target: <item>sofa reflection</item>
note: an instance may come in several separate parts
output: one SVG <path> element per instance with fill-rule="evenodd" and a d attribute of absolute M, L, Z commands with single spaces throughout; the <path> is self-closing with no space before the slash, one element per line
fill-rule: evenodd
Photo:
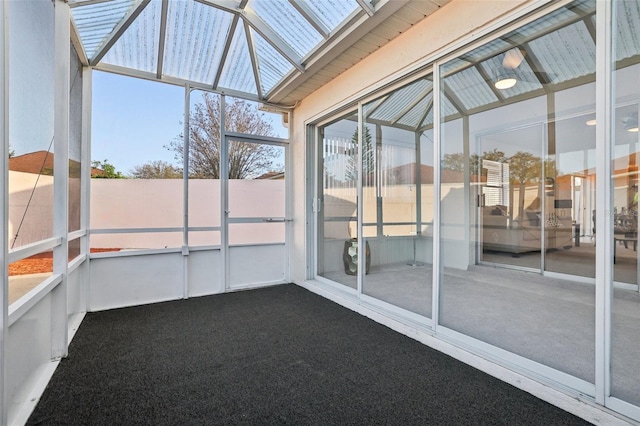
<path fill-rule="evenodd" d="M 541 214 L 533 211 L 525 211 L 521 219 L 508 217 L 506 206 L 495 205 L 482 208 L 481 242 L 484 250 L 505 252 L 515 254 L 538 251 L 542 249 L 543 232 Z M 558 217 L 553 213 L 549 213 L 545 219 L 544 234 L 545 242 L 544 246 L 546 250 L 572 247 L 572 234 L 571 219 Z"/>

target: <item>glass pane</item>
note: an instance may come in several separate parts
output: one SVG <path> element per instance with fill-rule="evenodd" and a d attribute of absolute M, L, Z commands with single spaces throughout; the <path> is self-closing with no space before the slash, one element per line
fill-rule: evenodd
<path fill-rule="evenodd" d="M 613 211 L 614 231 L 614 279 L 619 283 L 614 290 L 613 301 L 611 351 L 611 395 L 635 405 L 640 405 L 638 355 L 640 351 L 640 323 L 637 316 L 640 311 L 640 294 L 638 290 L 638 265 L 639 253 L 637 245 L 638 231 L 638 188 L 639 180 L 638 161 L 640 154 L 640 134 L 638 130 L 640 95 L 640 41 L 637 36 L 637 29 L 640 25 L 640 3 L 632 1 L 620 1 L 614 3 L 613 26 L 616 34 L 614 50 L 616 61 L 613 65 L 616 101 L 614 111 L 612 151 L 613 149 L 612 176 L 613 205 L 609 210 Z"/>
<path fill-rule="evenodd" d="M 54 5 L 48 0 L 11 2 L 11 11 L 8 24 L 11 28 L 8 50 L 9 82 L 9 173 L 8 180 L 9 192 L 8 223 L 9 248 L 13 249 L 48 238 L 53 237 L 54 127 Z"/>
<path fill-rule="evenodd" d="M 577 21 L 569 5 L 513 31 L 507 39 L 520 41 L 517 49 L 504 50 L 500 43 L 489 42 L 464 58 L 480 58 L 480 62 L 468 64 L 473 69 L 483 68 L 490 79 L 465 74 L 460 63 L 443 66 L 443 71 L 454 70 L 450 75 L 443 74 L 441 99 L 452 103 L 461 116 L 446 118 L 442 121 L 441 157 L 441 276 L 440 323 L 446 327 L 589 382 L 594 383 L 595 311 L 595 286 L 583 283 L 593 276 L 596 249 L 590 237 L 591 210 L 595 181 L 593 128 L 585 124 L 595 109 L 595 43 L 584 21 Z M 586 8 L 593 10 L 596 1 L 589 1 Z M 559 272 L 565 275 L 550 275 L 547 271 Z M 564 82 L 560 87 L 549 83 Z"/>
<path fill-rule="evenodd" d="M 8 268 L 9 282 L 9 304 L 13 303 L 52 275 L 53 269 L 53 251 L 48 251 L 11 263 Z"/>
<path fill-rule="evenodd" d="M 353 245 L 357 237 L 357 160 L 357 139 L 353 139 L 357 132 L 357 116 L 355 112 L 319 129 L 320 140 L 319 145 L 318 183 L 319 199 L 317 241 L 317 275 L 356 289 L 356 282 L 353 253 L 355 249 Z M 343 258 L 346 253 L 346 263 Z"/>
<path fill-rule="evenodd" d="M 547 176 L 554 180 L 547 182 L 547 192 L 553 192 L 553 206 L 550 199 L 547 207 L 548 247 L 545 260 L 545 270 L 595 278 L 595 241 L 593 237 L 593 212 L 595 208 L 595 158 L 596 142 L 595 127 L 587 124 L 592 117 L 595 109 L 595 83 L 589 83 L 555 93 L 555 108 L 558 119 L 550 130 L 555 133 L 555 142 L 549 137 L 547 171 Z M 575 115 L 576 109 L 582 112 Z M 556 227 L 549 228 L 555 222 Z"/>
<path fill-rule="evenodd" d="M 366 235 L 367 255 L 365 262 L 368 267 L 365 273 L 363 288 L 364 293 L 417 314 L 430 317 L 431 313 L 432 273 L 431 265 L 432 239 L 422 235 L 424 215 L 432 220 L 432 211 L 422 212 L 422 202 L 423 188 L 416 183 L 433 181 L 432 145 L 423 140 L 423 135 L 418 126 L 431 108 L 432 82 L 426 79 L 421 79 L 362 107 L 366 126 L 362 138 L 362 153 L 363 215 L 368 233 L 376 232 L 372 235 Z M 422 154 L 422 148 L 430 149 L 431 153 Z"/>

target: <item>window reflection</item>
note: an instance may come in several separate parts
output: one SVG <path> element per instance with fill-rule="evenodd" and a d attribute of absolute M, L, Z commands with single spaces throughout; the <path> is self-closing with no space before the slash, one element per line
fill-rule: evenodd
<path fill-rule="evenodd" d="M 614 53 L 615 107 L 613 111 L 612 169 L 611 186 L 613 197 L 610 209 L 613 213 L 613 233 L 614 279 L 616 283 L 613 300 L 611 353 L 611 395 L 630 403 L 640 406 L 640 394 L 638 386 L 640 382 L 640 370 L 637 366 L 637 356 L 640 351 L 640 327 L 636 316 L 640 306 L 640 293 L 638 293 L 638 186 L 639 182 L 638 161 L 640 150 L 640 134 L 638 130 L 640 95 L 640 82 L 637 77 L 640 70 L 640 43 L 637 38 L 637 29 L 640 25 L 640 6 L 637 2 L 627 1 L 614 2 L 613 22 L 615 38 Z"/>
<path fill-rule="evenodd" d="M 594 286 L 581 284 L 595 278 L 595 244 L 591 211 L 595 208 L 595 127 L 585 125 L 595 112 L 595 1 L 572 2 L 537 20 L 503 35 L 442 66 L 441 213 L 441 262 L 444 268 L 441 277 L 440 323 L 444 326 L 590 382 L 594 383 Z"/>

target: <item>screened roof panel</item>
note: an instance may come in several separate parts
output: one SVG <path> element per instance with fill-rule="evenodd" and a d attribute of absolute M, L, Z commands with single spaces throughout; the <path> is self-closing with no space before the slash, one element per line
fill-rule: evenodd
<path fill-rule="evenodd" d="M 617 8 L 618 10 L 615 19 L 617 27 L 616 50 L 616 60 L 620 60 L 630 58 L 640 54 L 640 31 L 638 31 L 638 23 L 640 23 L 640 2 L 636 1 L 632 2 L 617 2 Z"/>
<path fill-rule="evenodd" d="M 496 55 L 499 52 L 505 51 L 514 46 L 513 45 L 503 40 L 498 38 L 483 45 L 463 55 L 463 57 L 471 62 L 477 62 L 489 57 Z"/>
<path fill-rule="evenodd" d="M 248 0 L 247 9 L 252 9 L 262 21 L 281 37 L 286 44 L 302 57 L 303 57 L 318 45 L 323 39 L 322 35 L 317 32 L 313 27 L 287 0 Z"/>
<path fill-rule="evenodd" d="M 257 88 L 254 75 L 245 32 L 243 25 L 238 25 L 230 48 L 226 58 L 219 86 L 247 93 L 257 94 Z"/>
<path fill-rule="evenodd" d="M 226 39 L 233 18 L 232 14 L 223 11 L 200 3 L 188 0 L 174 1 L 169 2 L 164 54 L 163 73 L 172 76 L 195 82 L 213 84 L 222 56 Z"/>
<path fill-rule="evenodd" d="M 301 0 L 294 0 L 298 3 L 305 3 L 315 14 L 321 20 L 324 25 L 331 29 L 338 27 L 349 15 L 359 8 L 357 1 L 353 0 L 327 0 L 323 1 Z"/>
<path fill-rule="evenodd" d="M 555 28 L 560 26 L 564 23 L 571 19 L 576 19 L 579 15 L 566 8 L 561 8 L 547 15 L 513 31 L 505 36 L 504 38 L 512 41 L 518 43 L 525 41 L 530 38 L 543 33 L 548 32 Z M 586 8 L 590 5 L 595 9 L 595 0 L 587 0 L 582 6 Z"/>
<path fill-rule="evenodd" d="M 426 96 L 421 97 L 418 103 L 405 114 L 398 122 L 398 124 L 408 126 L 414 129 L 421 127 L 421 121 L 427 112 L 427 110 L 431 111 L 433 108 L 432 100 L 433 102 L 433 92 L 429 92 Z"/>
<path fill-rule="evenodd" d="M 323 57 L 328 62 L 352 55 L 359 40 L 372 38 L 369 32 L 385 21 L 385 17 L 404 12 L 401 19 L 387 21 L 413 25 L 429 13 L 408 13 L 409 6 L 400 6 L 395 2 L 379 2 L 368 0 L 69 0 L 73 23 L 73 42 L 78 41 L 85 55 L 81 55 L 84 64 L 101 70 L 124 72 L 131 71 L 131 75 L 177 83 L 183 82 L 217 91 L 249 90 L 235 95 L 257 100 L 287 104 L 300 100 L 307 92 L 308 85 L 319 87 L 344 69 L 339 67 L 307 70 L 307 62 Z M 331 49 L 332 44 L 339 38 L 347 50 Z M 378 47 L 387 41 L 378 39 L 368 42 Z M 249 31 L 250 44 L 247 43 L 245 31 Z M 385 8 L 390 10 L 389 15 L 381 13 Z M 363 37 L 357 28 L 367 31 Z M 237 57 L 240 63 L 229 64 Z M 438 0 L 443 4 L 451 0 Z"/>
<path fill-rule="evenodd" d="M 108 39 L 108 37 L 117 26 L 142 0 L 112 0 L 114 1 L 90 4 L 76 7 L 72 9 L 72 14 L 79 36 L 82 41 L 87 57 L 93 58 L 100 48 Z"/>
<path fill-rule="evenodd" d="M 280 53 L 276 50 L 259 34 L 253 30 L 251 30 L 259 63 L 258 66 L 260 77 L 261 88 L 263 93 L 267 93 L 289 72 L 294 68 Z"/>
<path fill-rule="evenodd" d="M 156 72 L 158 57 L 158 52 L 160 29 L 161 0 L 152 0 L 145 8 L 139 16 L 123 34 L 103 58 L 102 61 L 108 64 L 151 72 Z"/>
<path fill-rule="evenodd" d="M 420 79 L 394 92 L 383 101 L 368 117 L 370 120 L 378 120 L 386 122 L 391 122 L 400 119 L 404 110 L 415 101 L 417 101 L 419 96 L 424 96 L 425 92 L 429 90 L 432 86 L 431 82 L 424 79 Z M 377 101 L 373 101 L 370 105 L 376 105 Z"/>
<path fill-rule="evenodd" d="M 472 67 L 451 75 L 445 79 L 445 86 L 460 99 L 463 105 L 464 109 L 469 110 L 475 108 L 497 101 L 498 99 L 491 89 L 489 88 L 488 83 L 482 76 L 475 67 Z"/>
<path fill-rule="evenodd" d="M 552 83 L 564 82 L 582 76 L 590 74 L 595 72 L 595 44 L 584 23 L 581 21 L 531 41 L 528 45 L 542 67 L 547 73 Z"/>

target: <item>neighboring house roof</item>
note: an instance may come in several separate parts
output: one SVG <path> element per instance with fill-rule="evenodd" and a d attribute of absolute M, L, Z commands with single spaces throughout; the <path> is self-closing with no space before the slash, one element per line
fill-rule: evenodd
<path fill-rule="evenodd" d="M 52 152 L 44 151 L 37 151 L 9 158 L 9 170 L 27 173 L 53 175 L 54 157 Z"/>
<path fill-rule="evenodd" d="M 50 152 L 42 150 L 29 153 L 9 158 L 9 170 L 12 171 L 36 174 L 53 175 L 54 165 L 54 154 Z M 75 170 L 79 170 L 80 162 L 73 160 L 69 160 L 70 168 L 70 177 L 79 177 L 79 172 L 76 176 Z M 98 176 L 104 174 L 103 170 L 92 167 L 91 172 L 92 177 Z"/>
<path fill-rule="evenodd" d="M 256 179 L 273 180 L 282 180 L 286 177 L 284 172 L 267 172 L 262 175 L 257 177 Z"/>

